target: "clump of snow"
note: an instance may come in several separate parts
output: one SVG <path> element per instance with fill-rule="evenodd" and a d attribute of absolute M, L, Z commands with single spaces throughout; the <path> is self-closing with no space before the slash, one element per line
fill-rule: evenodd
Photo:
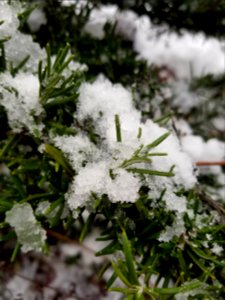
<path fill-rule="evenodd" d="M 71 163 L 72 166 L 75 171 L 78 171 L 86 161 L 92 161 L 93 157 L 97 155 L 97 150 L 96 146 L 92 143 L 91 142 L 87 136 L 80 134 L 75 135 L 77 136 L 69 136 L 65 135 L 61 136 L 54 136 L 52 139 L 55 145 L 56 146 L 63 151 L 63 152 L 68 158 Z"/>
<path fill-rule="evenodd" d="M 114 119 L 116 114 L 119 114 L 120 119 L 124 121 L 121 123 L 121 127 L 122 135 L 129 135 L 129 133 L 132 133 L 133 137 L 136 137 L 141 116 L 140 112 L 134 109 L 131 94 L 124 88 L 119 84 L 112 85 L 112 83 L 104 78 L 100 77 L 94 84 L 85 83 L 81 85 L 79 92 L 80 94 L 79 98 L 78 111 L 78 120 L 81 121 L 89 117 L 96 121 L 97 129 L 102 137 L 106 138 L 108 143 L 112 143 L 116 142 L 116 135 Z M 135 134 L 133 135 L 134 130 Z"/>
<path fill-rule="evenodd" d="M 8 5 L 6 1 L 0 1 L 0 21 L 3 21 L 3 24 L 0 25 L 0 38 L 1 40 L 12 35 L 14 35 L 19 25 L 19 21 L 16 16 L 16 12 L 14 8 L 12 6 Z"/>
<path fill-rule="evenodd" d="M 153 63 L 160 66 L 166 66 L 173 70 L 178 78 L 189 78 L 192 76 L 202 76 L 209 73 L 220 74 L 224 71 L 224 58 L 223 43 L 215 38 L 206 38 L 202 33 L 194 34 L 188 33 L 187 31 L 183 31 L 181 36 L 176 33 L 172 33 L 167 30 L 163 33 L 159 35 L 159 31 L 164 29 L 161 27 L 153 26 L 150 21 L 146 16 L 142 16 L 137 27 L 134 43 L 134 49 L 139 53 L 139 57 L 147 60 L 151 64 Z"/>
<path fill-rule="evenodd" d="M 140 188 L 140 183 L 139 179 L 130 174 L 126 170 L 120 169 L 116 170 L 115 179 L 112 179 L 110 175 L 110 163 L 105 161 L 103 162 L 89 164 L 80 170 L 79 174 L 75 176 L 74 181 L 71 186 L 66 196 L 69 205 L 71 209 L 75 209 L 83 206 L 91 200 L 92 193 L 98 196 L 105 194 L 107 194 L 109 198 L 112 202 L 135 202 L 138 198 L 138 192 Z"/>
<path fill-rule="evenodd" d="M 27 22 L 32 32 L 35 32 L 39 30 L 41 26 L 47 24 L 47 21 L 46 16 L 44 12 L 41 8 L 37 8 L 32 11 L 27 20 Z"/>
<path fill-rule="evenodd" d="M 157 181 L 154 180 L 154 176 L 146 175 L 142 179 L 138 174 L 129 172 L 129 168 L 123 167 L 123 162 L 131 159 L 137 149 L 151 143 L 168 131 L 150 120 L 144 123 L 142 122 L 140 113 L 135 108 L 133 104 L 131 93 L 119 84 L 114 85 L 105 78 L 101 77 L 93 83 L 84 83 L 80 88 L 80 93 L 77 112 L 74 116 L 81 125 L 88 119 L 92 119 L 94 126 L 94 130 L 101 138 L 101 145 L 93 146 L 83 134 L 79 134 L 76 136 L 57 136 L 53 138 L 53 142 L 68 156 L 74 169 L 78 172 L 75 176 L 66 197 L 70 207 L 73 210 L 88 203 L 92 193 L 96 194 L 100 196 L 106 193 L 112 202 L 135 202 L 138 198 L 138 192 L 143 183 L 149 186 L 151 191 L 155 190 L 157 199 L 164 188 L 168 189 L 168 191 L 173 191 L 181 186 L 187 189 L 192 188 L 196 181 L 193 171 L 192 163 L 188 155 L 181 151 L 178 139 L 172 134 L 164 141 L 150 152 L 168 153 L 167 156 L 153 156 L 150 164 L 136 162 L 132 167 L 168 172 L 173 165 L 175 166 L 174 177 L 157 177 Z M 186 203 L 179 197 L 174 194 L 173 200 L 169 201 L 167 196 L 168 209 L 183 212 L 186 208 Z M 115 115 L 119 116 L 122 141 L 117 141 L 115 122 Z M 142 129 L 142 135 L 137 137 L 139 127 Z"/>
<path fill-rule="evenodd" d="M 225 131 L 225 119 L 222 117 L 217 117 L 213 119 L 212 122 L 216 129 L 221 131 Z"/>
<path fill-rule="evenodd" d="M 33 72 L 37 72 L 38 64 L 41 59 L 45 58 L 45 51 L 41 49 L 38 43 L 33 42 L 32 37 L 29 35 L 24 34 L 17 31 L 15 35 L 13 35 L 11 39 L 5 43 L 5 49 L 6 57 L 7 61 L 8 61 L 12 62 L 14 67 L 18 66 L 25 58 L 29 56 L 29 60 L 27 62 L 24 67 L 24 70 Z"/>
<path fill-rule="evenodd" d="M 27 203 L 21 204 L 15 204 L 12 209 L 6 212 L 6 216 L 5 221 L 10 224 L 14 228 L 19 242 L 22 246 L 22 251 L 25 252 L 32 251 L 30 250 L 41 251 L 45 244 L 46 237 L 46 233 L 44 229 L 40 225 L 35 218 L 31 205 Z"/>
<path fill-rule="evenodd" d="M 92 36 L 98 39 L 103 39 L 105 34 L 104 29 L 104 25 L 108 22 L 112 21 L 111 22 L 115 21 L 115 17 L 117 10 L 117 6 L 115 5 L 105 5 L 101 7 L 102 8 L 92 10 L 89 19 L 89 21 L 85 24 L 84 31 L 88 33 Z"/>
<path fill-rule="evenodd" d="M 100 163 L 90 164 L 81 169 L 77 176 L 75 176 L 74 181 L 70 187 L 70 189 L 66 195 L 70 209 L 75 209 L 84 206 L 91 197 L 91 193 L 96 193 L 94 194 L 100 195 L 104 194 L 106 190 L 106 183 L 108 178 L 107 169 L 107 165 L 104 161 Z"/>
<path fill-rule="evenodd" d="M 185 234 L 186 229 L 184 223 L 183 218 L 181 215 L 177 217 L 174 223 L 170 226 L 166 226 L 165 232 L 164 230 L 160 235 L 158 239 L 161 242 L 169 242 L 174 237 L 180 237 L 184 232 Z"/>
<path fill-rule="evenodd" d="M 119 170 L 116 170 L 116 174 L 113 174 L 117 177 L 115 179 L 110 181 L 107 186 L 107 193 L 111 201 L 115 203 L 116 202 L 127 202 L 134 203 L 138 198 L 138 192 L 140 188 L 140 180 L 136 177 L 129 173 L 125 170 L 121 169 L 117 169 Z"/>
<path fill-rule="evenodd" d="M 209 73 L 220 74 L 224 72 L 224 66 L 225 60 L 224 56 L 223 43 L 215 38 L 207 38 L 203 33 L 193 34 L 183 30 L 181 35 L 174 32 L 170 32 L 167 26 L 154 26 L 148 16 L 139 16 L 135 13 L 131 11 L 120 11 L 116 5 L 103 5 L 97 9 L 92 10 L 89 20 L 85 27 L 85 31 L 89 33 L 94 37 L 100 39 L 104 38 L 104 26 L 107 22 L 116 23 L 116 30 L 132 41 L 134 49 L 138 54 L 140 59 L 146 59 L 150 66 L 153 63 L 159 66 L 166 66 L 175 72 L 176 77 L 182 79 L 189 79 L 193 76 L 202 76 Z"/>
<path fill-rule="evenodd" d="M 62 0 L 61 3 L 62 6 L 71 6 L 76 4 L 77 0 Z"/>
<path fill-rule="evenodd" d="M 138 15 L 134 12 L 130 10 L 126 10 L 118 13 L 117 12 L 116 19 L 117 24 L 116 28 L 117 32 L 118 32 L 123 35 L 126 39 L 130 40 L 134 40 L 139 20 Z"/>
<path fill-rule="evenodd" d="M 10 171 L 6 164 L 4 163 L 0 163 L 0 175 L 9 176 L 10 175 Z"/>
<path fill-rule="evenodd" d="M 18 66 L 28 55 L 29 59 L 27 63 L 24 67 L 24 70 L 32 71 L 33 72 L 37 72 L 37 69 L 39 60 L 45 58 L 45 51 L 40 48 L 39 44 L 33 42 L 32 37 L 29 35 L 24 34 L 18 31 L 19 21 L 17 17 L 18 12 L 18 8 L 13 6 L 9 6 L 6 1 L 0 1 L 0 21 L 3 20 L 4 22 L 0 27 L 0 39 L 3 39 L 7 37 L 11 37 L 8 41 L 4 43 L 5 51 L 5 55 L 7 62 L 12 62 L 14 67 Z"/>
<path fill-rule="evenodd" d="M 211 249 L 212 252 L 217 255 L 221 255 L 222 254 L 224 250 L 222 246 L 221 246 L 216 243 L 214 243 L 212 248 Z"/>
<path fill-rule="evenodd" d="M 39 102 L 39 82 L 38 77 L 28 73 L 19 73 L 13 78 L 9 73 L 5 73 L 0 76 L 1 81 L 0 85 L 0 89 L 1 95 L 0 104 L 4 106 L 6 110 L 8 118 L 9 124 L 14 131 L 15 132 L 19 132 L 25 127 L 32 132 L 36 131 L 40 131 L 44 128 L 42 124 L 38 124 L 34 121 L 34 117 L 39 115 L 43 113 L 43 109 Z"/>
<path fill-rule="evenodd" d="M 181 138 L 182 146 L 185 152 L 186 152 L 191 156 L 194 161 L 209 161 L 211 162 L 223 160 L 225 159 L 225 143 L 218 140 L 214 138 L 207 141 L 204 141 L 202 137 L 193 135 L 187 135 Z"/>

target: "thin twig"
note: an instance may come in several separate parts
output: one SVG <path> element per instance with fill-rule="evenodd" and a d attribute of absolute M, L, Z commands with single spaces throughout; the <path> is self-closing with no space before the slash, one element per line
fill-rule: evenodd
<path fill-rule="evenodd" d="M 62 234 L 53 230 L 49 229 L 46 230 L 48 235 L 57 239 L 58 240 L 68 243 L 73 244 L 75 244 L 82 248 L 93 255 L 95 255 L 95 251 L 84 244 L 83 244 L 76 240 L 71 239 L 65 235 Z"/>
<path fill-rule="evenodd" d="M 218 212 L 219 216 L 220 214 L 221 223 L 224 223 L 225 225 L 225 210 L 221 204 L 217 201 L 212 198 L 203 191 L 202 189 L 198 188 L 197 192 L 200 199 L 204 202 L 209 206 Z"/>
<path fill-rule="evenodd" d="M 209 161 L 198 161 L 194 164 L 197 166 L 225 166 L 225 161 L 213 161 L 215 162 Z"/>

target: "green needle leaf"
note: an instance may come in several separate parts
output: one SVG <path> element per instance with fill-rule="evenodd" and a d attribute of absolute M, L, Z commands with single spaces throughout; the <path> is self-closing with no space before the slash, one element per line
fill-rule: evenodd
<path fill-rule="evenodd" d="M 73 175 L 73 171 L 60 151 L 53 146 L 49 144 L 45 144 L 45 149 L 48 154 L 57 162 L 71 175 Z"/>
<path fill-rule="evenodd" d="M 133 173 L 134 173 L 146 175 L 165 176 L 168 177 L 173 177 L 175 174 L 171 172 L 166 172 L 154 170 L 143 169 L 135 168 L 130 168 L 126 170 Z"/>
<path fill-rule="evenodd" d="M 128 275 L 131 283 L 137 285 L 139 285 L 138 277 L 135 268 L 134 263 L 134 259 L 132 253 L 130 240 L 129 242 L 126 232 L 123 229 L 122 236 L 123 246 L 123 250 L 125 257 L 128 270 Z"/>
<path fill-rule="evenodd" d="M 146 146 L 146 149 L 149 150 L 156 147 L 164 141 L 170 134 L 170 132 L 168 132 L 164 134 L 158 138 L 150 144 Z"/>
<path fill-rule="evenodd" d="M 120 123 L 119 116 L 117 113 L 115 116 L 115 120 L 116 134 L 117 142 L 122 142 L 121 129 Z"/>

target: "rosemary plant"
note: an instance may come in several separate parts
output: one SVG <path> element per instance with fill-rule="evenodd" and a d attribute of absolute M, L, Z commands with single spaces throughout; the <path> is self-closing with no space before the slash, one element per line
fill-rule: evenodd
<path fill-rule="evenodd" d="M 194 163 L 181 147 L 182 135 L 176 127 L 176 117 L 185 119 L 193 128 L 194 134 L 221 139 L 220 128 L 208 136 L 207 118 L 221 117 L 221 110 L 217 105 L 222 99 L 212 91 L 206 102 L 210 108 L 205 110 L 204 120 L 199 113 L 203 107 L 197 106 L 188 112 L 180 111 L 165 94 L 166 83 L 160 81 L 160 68 L 153 66 L 149 67 L 146 61 L 136 59 L 136 54 L 131 47 L 131 42 L 125 39 L 114 23 L 105 23 L 104 36 L 100 42 L 85 31 L 82 31 L 98 1 L 89 1 L 81 7 L 62 6 L 62 2 L 49 0 L 44 3 L 22 3 L 19 8 L 9 1 L 5 1 L 0 8 L 14 20 L 16 26 L 11 32 L 7 19 L 0 20 L 0 211 L 0 246 L 10 248 L 10 261 L 16 263 L 19 252 L 42 251 L 48 256 L 51 243 L 49 232 L 53 230 L 69 238 L 83 243 L 87 235 L 91 235 L 95 227 L 101 231 L 96 241 L 104 241 L 107 245 L 97 252 L 95 256 L 108 256 L 99 273 L 99 280 L 103 278 L 106 290 L 119 292 L 123 300 L 225 299 L 225 269 L 224 240 L 225 236 L 224 205 L 220 190 L 224 187 L 218 176 L 224 176 L 224 169 L 220 169 L 218 174 L 202 173 L 197 177 Z M 220 92 L 224 77 L 219 78 L 207 76 L 190 82 L 190 89 L 197 92 L 206 88 Z M 35 41 L 26 38 L 32 31 L 29 26 L 29 17 L 38 6 L 47 19 L 33 35 Z M 18 35 L 27 45 L 28 51 L 13 57 Z M 156 3 L 152 1 L 153 12 L 157 18 Z M 110 269 L 110 276 L 104 275 Z"/>

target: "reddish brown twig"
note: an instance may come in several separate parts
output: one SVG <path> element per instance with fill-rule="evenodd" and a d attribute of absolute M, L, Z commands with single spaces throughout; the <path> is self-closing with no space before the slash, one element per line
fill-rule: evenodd
<path fill-rule="evenodd" d="M 53 230 L 49 229 L 46 230 L 48 235 L 57 239 L 58 240 L 68 243 L 73 244 L 75 244 L 84 249 L 93 255 L 95 255 L 95 251 L 87 246 L 83 244 L 76 240 L 73 240 L 68 237 L 67 236 Z"/>
<path fill-rule="evenodd" d="M 215 162 L 207 161 L 199 161 L 195 163 L 197 167 L 198 166 L 225 166 L 225 161 L 213 161 Z"/>

